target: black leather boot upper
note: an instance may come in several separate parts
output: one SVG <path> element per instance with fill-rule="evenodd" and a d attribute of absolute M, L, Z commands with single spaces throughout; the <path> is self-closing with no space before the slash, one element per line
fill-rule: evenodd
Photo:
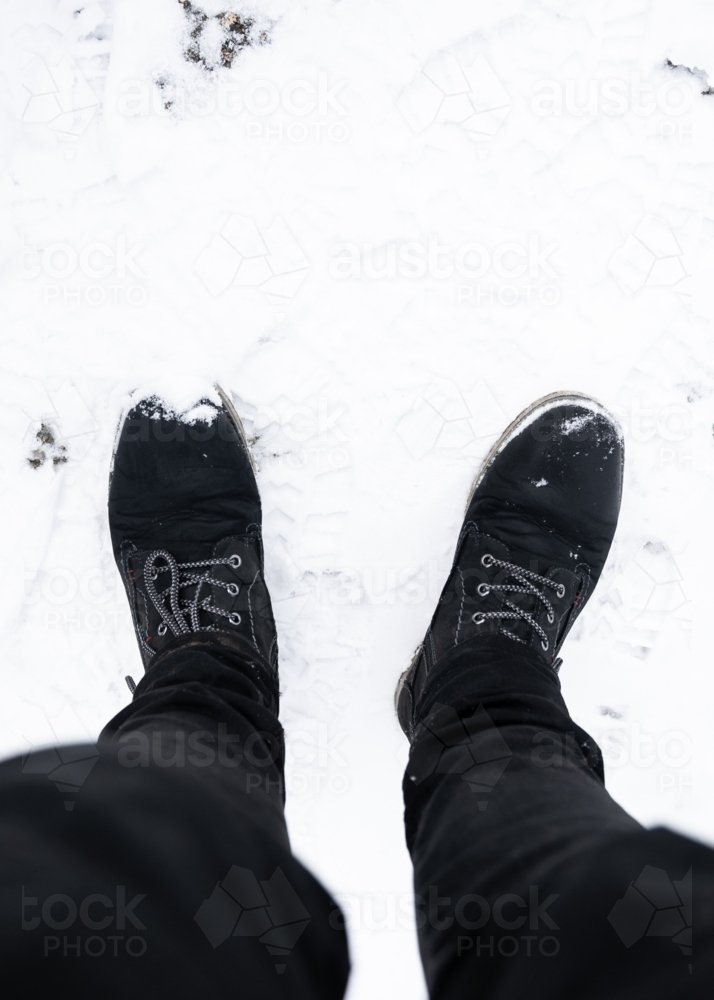
<path fill-rule="evenodd" d="M 118 436 L 109 489 L 109 524 L 115 558 L 124 582 L 145 667 L 176 636 L 199 631 L 239 632 L 273 669 L 277 664 L 277 639 L 269 595 L 264 581 L 260 499 L 252 463 L 239 418 L 222 391 L 220 406 L 204 399 L 191 413 L 199 418 L 187 422 L 154 398 L 141 400 L 126 416 Z"/>
<path fill-rule="evenodd" d="M 424 641 L 397 689 L 397 710 L 402 727 L 411 739 L 416 726 L 419 700 L 432 668 L 455 646 L 482 635 L 501 634 L 534 650 L 557 670 L 557 655 L 567 634 L 599 579 L 614 536 L 620 507 L 624 450 L 620 427 L 600 405 L 586 397 L 563 393 L 539 401 L 517 418 L 489 454 L 473 487 L 451 571 Z"/>

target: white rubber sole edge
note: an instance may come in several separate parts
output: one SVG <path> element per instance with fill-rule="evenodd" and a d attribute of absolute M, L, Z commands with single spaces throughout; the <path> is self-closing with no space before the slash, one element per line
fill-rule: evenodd
<path fill-rule="evenodd" d="M 227 411 L 233 420 L 239 433 L 245 449 L 250 461 L 254 474 L 257 474 L 257 470 L 253 456 L 247 440 L 244 428 L 241 420 L 229 395 L 223 389 L 220 385 L 214 382 L 214 387 L 222 401 Z"/>

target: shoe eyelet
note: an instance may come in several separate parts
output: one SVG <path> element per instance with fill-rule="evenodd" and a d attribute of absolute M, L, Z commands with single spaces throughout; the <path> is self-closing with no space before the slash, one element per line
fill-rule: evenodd
<path fill-rule="evenodd" d="M 491 554 L 485 553 L 481 559 L 481 563 L 484 567 L 488 568 L 492 566 L 495 560 Z"/>
<path fill-rule="evenodd" d="M 242 619 L 240 614 L 236 612 L 229 615 L 229 621 L 232 625 L 236 626 L 240 625 Z"/>
<path fill-rule="evenodd" d="M 149 578 L 152 582 L 156 581 L 158 577 L 158 573 L 157 569 L 152 567 L 149 571 Z"/>
<path fill-rule="evenodd" d="M 477 588 L 477 594 L 481 597 L 485 597 L 489 594 L 491 589 L 490 585 L 485 583 L 481 583 Z"/>
<path fill-rule="evenodd" d="M 168 630 L 168 627 L 165 622 L 161 622 L 158 626 L 157 631 L 159 636 L 163 636 L 167 634 Z"/>
<path fill-rule="evenodd" d="M 558 598 L 560 598 L 564 597 L 566 588 L 565 589 L 565 585 L 561 584 L 558 587 L 556 594 L 557 593 Z"/>
<path fill-rule="evenodd" d="M 549 624 L 553 624 L 555 620 L 555 616 L 551 611 L 549 614 L 548 612 L 547 620 Z"/>
<path fill-rule="evenodd" d="M 234 570 L 240 567 L 242 563 L 241 557 L 237 554 L 234 554 L 229 557 L 228 563 Z"/>
<path fill-rule="evenodd" d="M 472 622 L 476 625 L 480 625 L 485 623 L 486 619 L 485 615 L 480 613 L 474 613 L 472 616 Z"/>
<path fill-rule="evenodd" d="M 549 642 L 546 640 L 542 640 L 541 643 L 542 649 L 546 652 L 549 648 Z"/>
<path fill-rule="evenodd" d="M 232 583 L 227 586 L 227 591 L 229 595 L 233 596 L 237 596 L 239 593 L 239 586 Z"/>

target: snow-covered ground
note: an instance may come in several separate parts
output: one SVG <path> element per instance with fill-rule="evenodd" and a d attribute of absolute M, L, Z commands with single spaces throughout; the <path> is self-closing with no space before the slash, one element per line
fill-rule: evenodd
<path fill-rule="evenodd" d="M 279 0 L 247 6 L 210 0 L 185 7 L 176 0 L 5 0 L 0 17 L 2 396 L 0 439 L 3 539 L 0 749 L 6 756 L 55 739 L 94 739 L 105 721 L 130 699 L 124 677 L 142 670 L 111 554 L 105 512 L 107 473 L 116 421 L 129 392 L 144 386 L 186 406 L 216 380 L 231 393 L 254 441 L 264 505 L 268 579 L 279 618 L 284 721 L 290 749 L 288 817 L 294 848 L 350 911 L 354 967 L 349 999 L 424 995 L 410 911 L 411 872 L 403 837 L 400 782 L 407 751 L 391 705 L 394 685 L 427 625 L 451 559 L 470 479 L 499 430 L 536 396 L 565 387 L 592 393 L 619 414 L 627 437 L 627 477 L 620 528 L 604 577 L 564 651 L 563 687 L 574 716 L 604 747 L 611 793 L 644 824 L 662 823 L 714 843 L 714 755 L 710 628 L 714 590 L 711 297 L 706 279 L 714 261 L 714 9 L 707 0 L 408 0 Z"/>

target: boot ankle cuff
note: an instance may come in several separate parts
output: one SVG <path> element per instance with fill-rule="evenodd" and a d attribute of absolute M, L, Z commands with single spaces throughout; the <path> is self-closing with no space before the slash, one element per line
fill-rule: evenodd
<path fill-rule="evenodd" d="M 214 631 L 206 629 L 188 633 L 175 637 L 158 653 L 150 661 L 147 672 L 174 655 L 179 651 L 194 650 L 204 652 L 217 652 L 236 660 L 236 665 L 258 662 L 267 675 L 274 673 L 267 661 L 248 640 L 238 633 Z"/>
<path fill-rule="evenodd" d="M 476 706 L 486 698 L 496 697 L 506 699 L 510 697 L 546 696 L 563 705 L 558 675 L 545 658 L 529 647 L 523 646 L 504 636 L 496 635 L 484 635 L 469 640 L 454 647 L 435 664 L 429 672 L 422 691 L 414 706 L 413 718 L 415 726 L 426 717 L 434 704 L 440 702 L 467 709 Z"/>

